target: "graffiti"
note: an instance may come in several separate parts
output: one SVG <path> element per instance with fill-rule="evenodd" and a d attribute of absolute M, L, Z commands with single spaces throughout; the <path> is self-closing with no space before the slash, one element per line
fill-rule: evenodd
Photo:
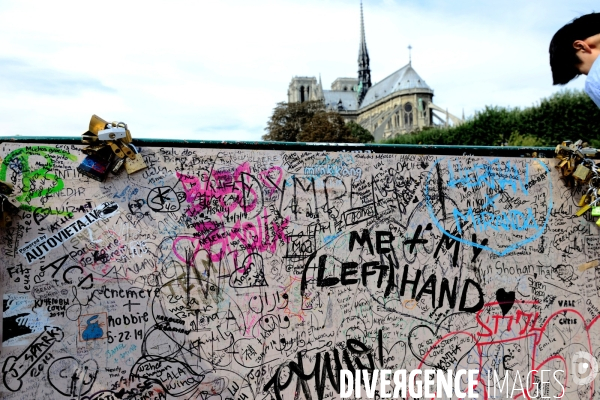
<path fill-rule="evenodd" d="M 3 382 L 6 388 L 13 392 L 18 391 L 23 386 L 23 377 L 37 377 L 43 370 L 44 366 L 49 360 L 53 359 L 52 353 L 46 355 L 55 343 L 60 341 L 64 338 L 64 333 L 59 327 L 45 327 L 44 332 L 33 341 L 22 354 L 17 357 L 8 357 L 4 362 L 2 371 L 3 375 Z"/>
<path fill-rule="evenodd" d="M 71 161 L 76 161 L 77 157 L 65 150 L 50 146 L 27 146 L 13 151 L 6 156 L 0 166 L 0 180 L 6 180 L 8 171 L 12 171 L 11 180 L 16 183 L 17 176 L 21 175 L 22 192 L 16 198 L 20 203 L 21 208 L 28 211 L 46 214 L 65 215 L 72 216 L 72 213 L 49 208 L 41 208 L 31 205 L 32 200 L 39 198 L 43 203 L 47 202 L 47 197 L 59 194 L 65 187 L 64 180 L 49 171 L 64 169 L 68 166 L 63 163 L 63 158 Z M 35 161 L 33 168 L 40 167 L 33 170 L 30 164 L 30 158 L 44 158 L 45 164 Z M 74 188 L 68 188 L 72 195 L 82 196 L 83 192 Z M 46 186 L 47 182 L 52 184 Z"/>
<path fill-rule="evenodd" d="M 0 398 L 31 400 L 41 398 L 91 400 L 138 399 L 272 400 L 287 399 L 323 400 L 340 398 L 342 369 L 366 376 L 359 389 L 381 399 L 374 371 L 428 369 L 449 372 L 461 369 L 480 372 L 475 388 L 459 379 L 460 391 L 473 390 L 483 399 L 494 398 L 493 382 L 502 380 L 527 382 L 523 390 L 502 391 L 495 398 L 526 398 L 535 385 L 545 397 L 584 399 L 600 398 L 600 378 L 585 381 L 573 376 L 576 353 L 600 358 L 600 266 L 600 235 L 594 222 L 573 216 L 582 193 L 562 188 L 553 160 L 464 156 L 450 157 L 362 152 L 154 148 L 141 150 L 148 169 L 136 174 L 113 176 L 102 184 L 76 174 L 81 146 L 22 146 L 3 143 L 0 178 L 12 181 L 22 211 L 0 235 L 0 283 L 3 300 Z M 552 370 L 551 378 L 532 370 Z"/>
<path fill-rule="evenodd" d="M 437 161 L 429 172 L 425 189 L 425 196 L 428 201 L 428 209 L 433 222 L 448 236 L 463 243 L 487 250 L 499 255 L 505 255 L 540 237 L 546 228 L 553 206 L 551 180 L 543 178 L 550 172 L 547 166 L 539 160 L 524 163 L 521 167 L 513 161 L 485 160 L 470 159 L 465 166 L 455 160 L 447 159 Z M 463 234 L 463 226 L 472 227 L 476 233 L 507 232 L 503 235 L 497 235 L 498 239 L 484 244 L 468 241 Z M 434 210 L 436 205 L 440 207 L 444 221 L 449 214 L 453 216 L 456 233 L 445 230 Z M 456 192 L 462 201 L 458 207 L 447 205 L 448 198 L 452 198 Z M 448 186 L 443 183 L 443 174 L 448 174 Z M 530 179 L 530 169 L 536 168 L 535 176 Z M 535 182 L 546 181 L 532 188 L 531 179 Z M 519 238 L 519 240 L 506 241 L 500 238 Z M 535 201 L 543 194 L 545 202 Z M 521 195 L 520 201 L 509 196 Z M 532 190 L 531 196 L 527 188 Z"/>
<path fill-rule="evenodd" d="M 50 384 L 57 392 L 66 397 L 77 397 L 87 394 L 92 388 L 98 373 L 98 363 L 94 360 L 88 360 L 81 362 L 72 356 L 68 356 L 55 360 L 48 369 L 47 378 Z"/>
<path fill-rule="evenodd" d="M 106 202 L 91 212 L 85 215 L 80 219 L 74 222 L 55 234 L 49 237 L 42 235 L 18 250 L 18 253 L 24 256 L 29 264 L 43 256 L 81 230 L 90 226 L 100 220 L 111 217 L 118 209 L 118 204 L 113 202 Z"/>
<path fill-rule="evenodd" d="M 162 187 L 154 188 L 148 193 L 147 203 L 150 208 L 154 211 L 172 212 L 180 210 L 180 204 L 185 198 L 185 194 L 182 192 L 175 192 L 172 187 L 163 186 Z"/>

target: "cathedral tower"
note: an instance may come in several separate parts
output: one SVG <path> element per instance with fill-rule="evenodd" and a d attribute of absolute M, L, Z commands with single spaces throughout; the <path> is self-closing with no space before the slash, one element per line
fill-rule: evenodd
<path fill-rule="evenodd" d="M 366 42 L 365 36 L 364 25 L 362 1 L 361 2 L 361 36 L 359 49 L 358 64 L 358 78 L 359 82 L 358 87 L 358 103 L 361 104 L 368 90 L 371 86 L 371 79 L 370 62 Z"/>

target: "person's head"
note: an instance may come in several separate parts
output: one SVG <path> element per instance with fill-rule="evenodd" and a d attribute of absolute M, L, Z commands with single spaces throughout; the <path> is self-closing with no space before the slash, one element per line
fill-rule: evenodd
<path fill-rule="evenodd" d="M 550 63 L 554 85 L 567 83 L 581 74 L 587 75 L 593 63 L 600 53 L 600 13 L 592 13 L 577 18 L 557 31 L 550 43 L 549 54 L 550 52 Z"/>

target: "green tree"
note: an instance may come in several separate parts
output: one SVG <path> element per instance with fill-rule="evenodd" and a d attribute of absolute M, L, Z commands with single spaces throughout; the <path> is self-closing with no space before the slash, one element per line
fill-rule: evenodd
<path fill-rule="evenodd" d="M 265 129 L 268 133 L 263 136 L 263 140 L 270 141 L 303 142 L 356 142 L 357 140 L 350 134 L 350 130 L 345 124 L 340 114 L 332 111 L 326 111 L 323 101 L 309 101 L 300 103 L 279 103 L 271 116 Z"/>
<path fill-rule="evenodd" d="M 301 142 L 319 142 L 340 143 L 357 142 L 358 140 L 352 136 L 350 130 L 339 113 L 328 111 L 319 111 L 310 119 L 306 121 L 302 128 L 302 132 L 297 135 L 297 140 Z"/>
<path fill-rule="evenodd" d="M 367 129 L 363 127 L 359 124 L 353 121 L 349 121 L 346 125 L 350 130 L 351 135 L 356 138 L 359 143 L 371 143 L 375 141 L 374 137 Z"/>
<path fill-rule="evenodd" d="M 576 140 L 581 139 L 596 147 L 600 145 L 600 110 L 583 91 L 564 90 L 554 94 L 548 98 L 542 99 L 539 104 L 523 109 L 486 106 L 482 111 L 476 113 L 474 117 L 457 127 L 431 129 L 411 134 L 402 135 L 383 141 L 383 143 L 412 144 L 469 145 L 499 145 L 503 143 L 514 146 L 553 146 L 565 140 Z"/>
<path fill-rule="evenodd" d="M 262 138 L 266 141 L 277 141 L 296 142 L 298 136 L 302 130 L 302 127 L 319 111 L 325 111 L 325 107 L 323 101 L 308 101 L 300 103 L 288 103 L 282 102 L 278 103 L 271 116 L 265 129 L 268 132 Z"/>

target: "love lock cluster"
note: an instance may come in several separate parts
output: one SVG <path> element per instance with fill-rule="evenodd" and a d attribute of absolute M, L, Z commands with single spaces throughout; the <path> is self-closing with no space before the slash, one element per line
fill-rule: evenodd
<path fill-rule="evenodd" d="M 105 180 L 109 171 L 116 175 L 119 174 L 124 165 L 128 175 L 148 167 L 132 142 L 132 138 L 126 123 L 120 122 L 113 122 L 109 123 L 94 114 L 91 118 L 88 131 L 82 134 L 82 142 L 89 146 L 81 150 L 87 155 L 78 168 L 80 173 L 100 182 Z"/>
<path fill-rule="evenodd" d="M 592 216 L 596 216 L 600 217 L 600 195 L 598 192 L 600 189 L 600 167 L 591 159 L 597 156 L 598 150 L 587 146 L 587 144 L 579 140 L 574 143 L 566 141 L 556 147 L 556 156 L 560 161 L 555 167 L 560 169 L 564 177 L 572 177 L 576 184 L 583 186 L 588 185 L 587 191 L 583 195 L 580 200 L 579 204 L 580 208 L 575 215 L 580 216 L 591 209 Z M 600 226 L 600 218 L 596 223 Z"/>

